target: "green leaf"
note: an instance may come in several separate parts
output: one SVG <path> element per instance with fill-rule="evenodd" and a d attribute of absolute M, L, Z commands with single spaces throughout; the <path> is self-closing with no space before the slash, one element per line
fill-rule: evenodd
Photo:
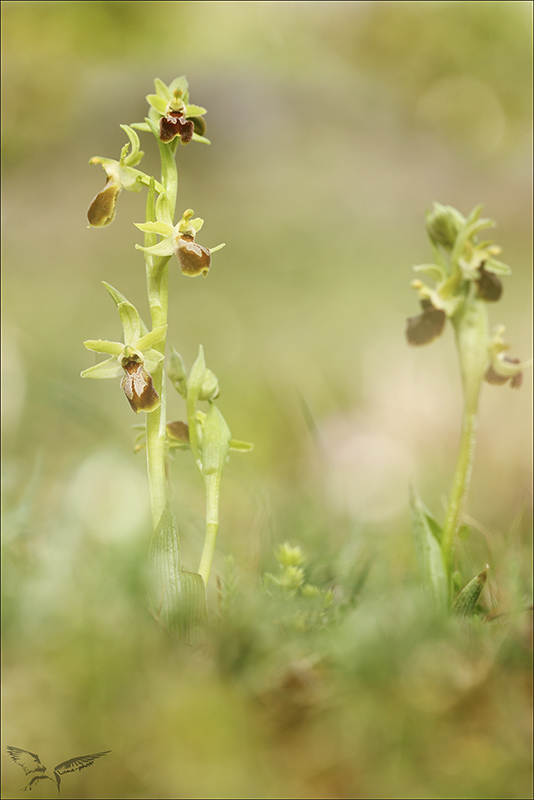
<path fill-rule="evenodd" d="M 181 576 L 181 596 L 180 611 L 177 617 L 177 625 L 181 638 L 189 644 L 194 645 L 198 644 L 208 620 L 206 589 L 204 582 L 200 574 L 182 571 Z"/>
<path fill-rule="evenodd" d="M 229 445 L 229 450 L 233 451 L 242 452 L 251 452 L 254 448 L 254 444 L 247 442 L 234 439 L 231 439 Z"/>
<path fill-rule="evenodd" d="M 411 492 L 410 502 L 412 513 L 412 522 L 415 548 L 424 587 L 429 593 L 433 600 L 435 607 L 439 609 L 446 609 L 448 602 L 448 577 L 439 541 L 436 535 L 435 525 L 431 523 L 431 518 L 418 498 Z"/>
<path fill-rule="evenodd" d="M 486 582 L 489 569 L 487 564 L 485 569 L 468 583 L 457 596 L 454 602 L 453 610 L 459 617 L 466 618 L 472 616 L 475 610 L 478 600 Z"/>
<path fill-rule="evenodd" d="M 153 611 L 156 617 L 167 629 L 177 632 L 181 640 L 191 644 L 196 644 L 207 621 L 207 609 L 205 585 L 199 574 L 182 571 L 178 530 L 175 518 L 171 510 L 167 506 L 153 535 L 150 551 L 150 592 Z"/>
<path fill-rule="evenodd" d="M 219 410 L 215 405 L 210 403 L 210 408 L 203 423 L 202 446 L 202 469 L 204 476 L 217 475 L 220 477 L 227 460 L 229 445 L 231 440 L 231 432 L 223 416 Z"/>
<path fill-rule="evenodd" d="M 174 626 L 180 614 L 181 576 L 181 560 L 178 529 L 173 513 L 167 506 L 153 535 L 150 550 L 150 592 L 153 610 L 156 617 L 161 620 L 166 627 L 170 628 Z"/>

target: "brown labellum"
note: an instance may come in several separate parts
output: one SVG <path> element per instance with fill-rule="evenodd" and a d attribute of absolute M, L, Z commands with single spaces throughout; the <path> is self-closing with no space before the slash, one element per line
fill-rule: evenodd
<path fill-rule="evenodd" d="M 502 284 L 498 277 L 491 272 L 485 270 L 484 265 L 482 265 L 479 269 L 480 278 L 476 281 L 477 289 L 477 295 L 479 298 L 488 302 L 495 302 L 499 300 L 502 294 Z"/>
<path fill-rule="evenodd" d="M 194 124 L 192 120 L 188 120 L 183 116 L 183 112 L 171 111 L 165 116 L 160 119 L 160 140 L 166 143 L 170 142 L 179 135 L 182 144 L 186 144 L 191 141 L 194 131 Z"/>
<path fill-rule="evenodd" d="M 413 345 L 422 345 L 430 342 L 442 333 L 446 318 L 445 312 L 425 303 L 423 312 L 418 316 L 407 319 L 406 336 L 409 343 Z"/>
<path fill-rule="evenodd" d="M 121 386 L 123 389 L 132 409 L 137 413 L 141 411 L 150 412 L 155 410 L 160 405 L 160 398 L 153 385 L 152 379 L 150 375 L 144 368 L 142 364 L 134 360 L 130 360 L 123 364 L 125 375 L 121 382 Z"/>
<path fill-rule="evenodd" d="M 495 385 L 502 385 L 510 381 L 510 386 L 513 388 L 518 388 L 522 385 L 523 375 L 521 371 L 511 376 L 510 375 L 506 376 L 499 374 L 491 364 L 484 375 L 485 382 Z M 504 355 L 504 360 L 510 363 L 520 363 L 520 360 L 516 358 L 510 358 Z"/>
<path fill-rule="evenodd" d="M 202 274 L 207 277 L 211 262 L 211 254 L 209 249 L 195 243 L 192 236 L 184 234 L 179 239 L 175 247 L 175 253 L 178 258 L 182 273 L 188 276 L 194 277 Z"/>
<path fill-rule="evenodd" d="M 110 177 L 104 188 L 96 195 L 91 204 L 87 213 L 88 220 L 91 226 L 96 227 L 102 227 L 108 225 L 114 220 L 116 209 L 117 198 L 122 188 Z"/>

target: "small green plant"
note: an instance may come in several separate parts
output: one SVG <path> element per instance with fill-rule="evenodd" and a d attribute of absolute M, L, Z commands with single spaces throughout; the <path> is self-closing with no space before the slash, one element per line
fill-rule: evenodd
<path fill-rule="evenodd" d="M 426 226 L 434 258 L 434 263 L 415 266 L 414 270 L 431 278 L 436 285 L 432 289 L 417 278 L 411 285 L 418 291 L 422 310 L 419 315 L 408 319 L 406 333 L 409 344 L 422 345 L 430 342 L 441 334 L 448 318 L 453 326 L 459 359 L 463 394 L 463 408 L 459 451 L 444 523 L 442 527 L 412 492 L 413 529 L 418 560 L 424 583 L 439 608 L 452 607 L 461 616 L 473 615 L 487 577 L 488 567 L 465 585 L 454 600 L 454 592 L 462 586 L 463 581 L 456 571 L 455 556 L 474 458 L 480 393 L 483 382 L 499 385 L 510 384 L 513 388 L 521 386 L 523 370 L 531 364 L 506 355 L 509 348 L 503 337 L 504 327 L 500 326 L 490 335 L 488 316 L 488 304 L 498 301 L 502 294 L 501 277 L 510 274 L 511 269 L 497 258 L 501 249 L 491 241 L 478 241 L 478 232 L 495 224 L 492 220 L 481 217 L 482 206 L 477 206 L 466 218 L 452 207 L 434 203 L 432 210 L 427 213 Z"/>
<path fill-rule="evenodd" d="M 117 308 L 124 331 L 124 341 L 92 340 L 84 342 L 86 349 L 107 355 L 108 359 L 83 371 L 81 377 L 101 379 L 122 377 L 121 386 L 133 411 L 146 413 L 146 425 L 137 444 L 137 450 L 146 447 L 153 529 L 150 554 L 152 574 L 151 591 L 154 615 L 168 628 L 176 628 L 193 639 L 207 614 L 206 589 L 210 573 L 219 523 L 219 498 L 222 473 L 230 450 L 247 451 L 253 446 L 233 439 L 228 426 L 214 402 L 219 394 L 219 384 L 215 375 L 206 365 L 202 346 L 188 375 L 180 354 L 172 346 L 169 355 L 165 355 L 168 323 L 169 267 L 172 258 L 184 276 L 207 276 L 211 266 L 212 255 L 225 245 L 209 248 L 195 242 L 204 221 L 187 208 L 175 224 L 178 183 L 176 149 L 193 141 L 210 144 L 206 137 L 205 108 L 190 103 L 188 82 L 183 75 L 169 85 L 155 79 L 155 94 L 148 95 L 149 111 L 144 122 L 120 126 L 129 139 L 117 160 L 93 156 L 89 164 L 100 164 L 106 172 L 106 184 L 91 203 L 88 213 L 90 227 L 106 227 L 114 220 L 118 198 L 122 190 L 133 191 L 147 190 L 145 222 L 135 224 L 144 234 L 144 245 L 135 245 L 144 255 L 151 326 L 145 324 L 137 308 L 109 283 L 103 283 Z M 167 462 L 170 451 L 189 448 L 203 480 L 206 498 L 206 527 L 204 547 L 197 573 L 182 569 L 178 528 L 168 501 Z M 157 140 L 161 163 L 161 177 L 159 181 L 137 169 L 143 155 L 137 130 L 150 134 Z M 164 365 L 172 385 L 185 401 L 187 421 L 167 421 Z M 206 413 L 197 407 L 199 401 L 209 404 Z"/>
<path fill-rule="evenodd" d="M 305 571 L 306 557 L 299 546 L 292 546 L 286 541 L 275 550 L 275 557 L 278 563 L 278 570 L 274 573 L 266 572 L 263 576 L 263 587 L 268 596 L 279 603 L 282 616 L 280 620 L 284 625 L 292 627 L 298 630 L 310 630 L 325 625 L 329 620 L 329 613 L 332 609 L 334 604 L 334 592 L 330 589 L 325 589 L 309 582 Z"/>

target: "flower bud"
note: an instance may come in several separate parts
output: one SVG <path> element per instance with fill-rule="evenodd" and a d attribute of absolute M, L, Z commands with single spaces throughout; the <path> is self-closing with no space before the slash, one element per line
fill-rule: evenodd
<path fill-rule="evenodd" d="M 121 186 L 116 181 L 113 177 L 109 177 L 103 190 L 98 193 L 93 200 L 87 213 L 88 220 L 91 227 L 101 227 L 109 225 L 115 218 L 117 198 L 121 190 Z"/>
<path fill-rule="evenodd" d="M 220 392 L 218 380 L 215 374 L 210 369 L 206 368 L 204 374 L 202 384 L 199 395 L 199 400 L 213 400 L 217 398 Z"/>
<path fill-rule="evenodd" d="M 193 236 L 189 235 L 181 235 L 177 240 L 174 247 L 174 251 L 179 261 L 182 274 L 192 277 L 202 274 L 207 277 L 211 262 L 211 255 L 209 249 L 202 246 L 194 242 Z"/>
<path fill-rule="evenodd" d="M 159 407 L 160 403 L 160 398 L 153 385 L 152 377 L 145 369 L 142 363 L 137 355 L 133 354 L 130 359 L 127 357 L 123 358 L 121 364 L 126 374 L 120 383 L 132 408 L 137 414 L 141 411 L 150 412 Z"/>
<path fill-rule="evenodd" d="M 183 397 L 187 397 L 187 376 L 183 360 L 180 354 L 171 345 L 171 350 L 169 358 L 169 365 L 167 369 L 167 375 L 180 395 Z"/>
<path fill-rule="evenodd" d="M 462 215 L 455 209 L 450 206 L 444 206 L 438 203 L 434 203 L 431 211 L 426 214 L 426 226 L 427 232 L 432 242 L 437 245 L 440 245 L 446 249 L 452 250 L 458 233 L 465 221 Z"/>

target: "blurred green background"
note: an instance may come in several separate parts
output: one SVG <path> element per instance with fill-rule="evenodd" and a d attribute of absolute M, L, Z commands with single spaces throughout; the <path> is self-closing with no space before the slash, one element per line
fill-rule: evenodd
<path fill-rule="evenodd" d="M 514 273 L 490 319 L 505 324 L 513 355 L 527 358 L 531 347 L 532 4 L 528 2 L 6 2 L 2 2 L 3 205 L 3 298 L 4 742 L 39 753 L 48 765 L 80 753 L 112 749 L 113 756 L 63 780 L 71 797 L 529 797 L 526 638 L 520 614 L 497 644 L 481 633 L 481 650 L 466 655 L 456 632 L 435 630 L 420 607 L 408 512 L 408 486 L 414 483 L 434 513 L 442 518 L 456 453 L 461 395 L 451 331 L 427 348 L 409 349 L 404 338 L 405 317 L 418 313 L 411 266 L 430 259 L 423 215 L 434 199 L 468 213 L 478 202 L 499 225 L 494 235 Z M 246 582 L 273 565 L 272 546 L 286 539 L 304 546 L 314 576 L 328 584 L 373 559 L 359 617 L 351 617 L 332 645 L 337 677 L 299 670 L 309 648 L 265 634 L 263 659 L 248 663 L 236 629 L 215 633 L 210 658 L 179 651 L 156 630 L 145 608 L 143 573 L 150 527 L 144 457 L 133 453 L 133 415 L 116 381 L 81 381 L 78 373 L 95 361 L 81 343 L 88 338 L 120 339 L 118 316 L 100 281 L 110 282 L 146 313 L 143 260 L 134 247 L 141 238 L 132 223 L 144 219 L 144 195 L 122 193 L 112 227 L 87 229 L 86 207 L 104 184 L 104 173 L 87 164 L 93 155 L 117 158 L 126 139 L 118 124 L 143 120 L 155 76 L 168 83 L 182 73 L 188 77 L 192 102 L 205 106 L 211 147 L 195 144 L 178 150 L 180 215 L 188 206 L 206 221 L 199 241 L 209 247 L 225 241 L 207 280 L 190 280 L 171 272 L 169 339 L 191 366 L 201 342 L 222 387 L 219 405 L 235 437 L 255 442 L 253 454 L 233 456 L 224 476 L 217 572 L 224 554 L 232 554 Z M 532 376 L 528 371 L 520 392 L 488 385 L 483 392 L 478 449 L 467 514 L 473 533 L 461 555 L 469 574 L 492 567 L 486 607 L 520 608 L 530 580 Z M 203 488 L 187 453 L 172 465 L 173 503 L 182 532 L 185 567 L 195 570 L 202 537 Z M 288 735 L 273 724 L 274 688 L 295 672 L 314 711 Z M 4 753 L 5 797 L 18 797 L 23 775 Z M 158 168 L 152 140 L 143 134 L 144 171 Z M 169 418 L 184 418 L 176 395 L 169 402 Z M 223 670 L 229 641 L 236 642 L 230 669 Z M 44 782 L 33 793 L 48 798 L 55 789 Z"/>

